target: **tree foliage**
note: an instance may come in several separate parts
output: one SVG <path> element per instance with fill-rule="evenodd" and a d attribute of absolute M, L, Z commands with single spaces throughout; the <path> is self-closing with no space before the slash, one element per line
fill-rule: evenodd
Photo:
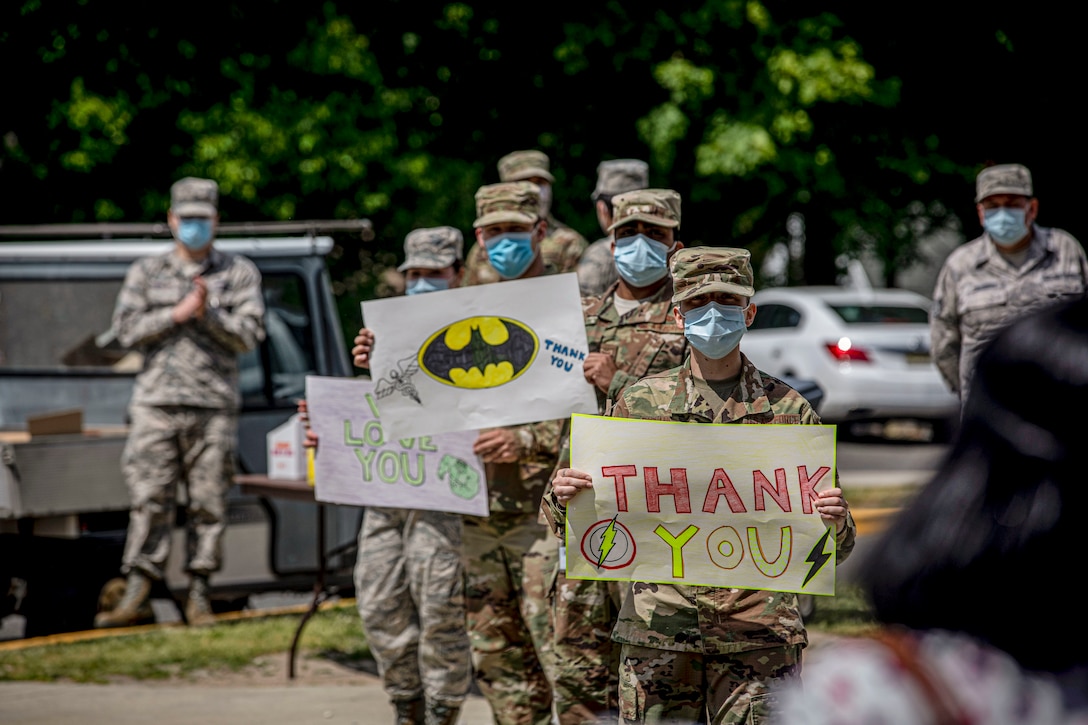
<path fill-rule="evenodd" d="M 344 239 L 332 272 L 348 307 L 374 292 L 382 271 L 396 261 L 404 235 L 414 227 L 445 223 L 470 231 L 475 188 L 497 180 L 495 161 L 514 148 L 540 148 L 552 157 L 558 217 L 595 239 L 598 230 L 589 200 L 599 160 L 634 156 L 650 160 L 653 185 L 677 188 L 684 196 L 683 238 L 689 244 L 749 246 L 759 259 L 787 236 L 787 218 L 803 218 L 808 254 L 792 281 L 833 282 L 836 258 L 868 250 L 884 261 L 887 280 L 916 254 L 917 240 L 937 225 L 975 227 L 971 219 L 971 178 L 984 161 L 1021 160 L 1038 172 L 1056 167 L 1042 132 L 1065 118 L 1041 106 L 1034 119 L 1017 117 L 1015 142 L 1005 137 L 1009 119 L 982 118 L 984 103 L 946 86 L 949 79 L 994 91 L 1020 83 L 1024 101 L 1043 61 L 1067 59 L 1038 37 L 1044 21 L 995 5 L 985 20 L 952 20 L 936 2 L 913 7 L 908 16 L 891 19 L 873 3 L 793 3 L 752 0 L 701 0 L 660 6 L 556 0 L 527 17 L 525 7 L 487 0 L 304 4 L 299 0 L 193 0 L 181 6 L 99 0 L 16 0 L 0 9 L 0 60 L 8 70 L 8 90 L 0 115 L 0 183 L 4 188 L 3 223 L 162 219 L 171 181 L 188 174 L 213 177 L 221 184 L 225 220 L 371 217 L 379 236 L 372 244 Z M 998 80 L 978 79 L 979 68 L 995 68 Z"/>

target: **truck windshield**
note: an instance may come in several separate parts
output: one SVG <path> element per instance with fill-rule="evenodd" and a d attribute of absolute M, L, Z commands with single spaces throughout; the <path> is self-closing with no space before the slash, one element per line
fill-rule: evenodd
<path fill-rule="evenodd" d="M 0 280 L 0 371 L 62 375 L 76 373 L 129 376 L 141 370 L 143 362 L 140 352 L 119 347 L 111 331 L 112 314 L 122 279 L 69 279 Z M 288 273 L 264 273 L 263 278 L 267 339 L 261 347 L 239 357 L 240 386 L 245 407 L 278 406 L 304 396 L 306 374 L 316 374 L 311 318 L 302 277 Z"/>
<path fill-rule="evenodd" d="M 140 359 L 131 357 L 113 343 L 98 347 L 95 342 L 97 336 L 109 330 L 114 303 L 121 286 L 121 280 L 10 280 L 0 281 L 0 368 L 47 371 L 78 367 L 106 367 L 120 372 L 139 369 Z"/>

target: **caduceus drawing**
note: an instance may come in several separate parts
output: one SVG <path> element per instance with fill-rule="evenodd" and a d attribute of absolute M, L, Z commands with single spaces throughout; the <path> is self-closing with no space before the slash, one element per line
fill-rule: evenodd
<path fill-rule="evenodd" d="M 418 404 L 422 404 L 417 390 L 412 381 L 413 375 L 419 371 L 415 354 L 399 360 L 396 368 L 378 382 L 375 393 L 378 399 L 386 397 L 395 391 L 413 400 Z"/>

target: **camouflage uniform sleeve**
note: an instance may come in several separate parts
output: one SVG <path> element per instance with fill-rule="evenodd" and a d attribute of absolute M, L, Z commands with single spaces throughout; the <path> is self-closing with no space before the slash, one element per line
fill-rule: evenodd
<path fill-rule="evenodd" d="M 961 337 L 957 307 L 955 281 L 947 263 L 941 270 L 935 288 L 932 308 L 930 314 L 931 352 L 935 365 L 951 391 L 958 393 L 960 371 Z"/>
<path fill-rule="evenodd" d="M 623 390 L 639 379 L 638 377 L 622 370 L 617 370 L 609 384 L 609 388 L 607 394 L 609 400 L 614 400 L 618 399 Z"/>
<path fill-rule="evenodd" d="M 243 353 L 256 347 L 265 338 L 264 317 L 264 304 L 261 289 L 261 275 L 252 262 L 243 258 L 235 258 L 231 288 L 225 294 L 226 299 L 217 300 L 207 307 L 201 322 L 211 337 L 228 349 L 238 353 Z"/>
<path fill-rule="evenodd" d="M 836 531 L 836 563 L 840 563 L 847 559 L 854 549 L 857 532 L 856 524 L 849 510 L 849 502 L 845 490 L 842 497 L 847 503 L 847 512 L 846 523 L 841 531 Z M 818 425 L 822 424 L 818 415 L 806 401 L 801 416 L 801 424 L 808 425 Z M 835 474 L 835 487 L 842 488 L 837 468 Z"/>
<path fill-rule="evenodd" d="M 117 337 L 118 342 L 125 348 L 135 348 L 151 344 L 167 336 L 176 326 L 172 318 L 172 306 L 168 305 L 153 307 L 148 294 L 149 288 L 147 272 L 144 261 L 140 260 L 131 265 L 127 273 L 116 303 L 111 326 Z"/>
<path fill-rule="evenodd" d="M 565 531 L 566 506 L 558 500 L 554 493 L 553 484 L 559 470 L 570 466 L 570 419 L 565 419 L 562 423 L 559 439 L 560 443 L 556 464 L 547 482 L 541 502 L 541 513 L 550 530 L 562 541 Z"/>

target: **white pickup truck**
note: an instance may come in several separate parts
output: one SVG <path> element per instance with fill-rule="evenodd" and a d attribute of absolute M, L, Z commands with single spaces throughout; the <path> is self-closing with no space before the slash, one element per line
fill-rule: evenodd
<path fill-rule="evenodd" d="M 119 349 L 110 329 L 113 306 L 127 268 L 138 257 L 167 249 L 171 243 L 166 225 L 96 224 L 0 227 L 0 619 L 15 611 L 26 617 L 25 637 L 91 628 L 103 584 L 118 576 L 130 500 L 119 471 L 126 432 L 126 408 L 141 361 L 137 352 Z M 217 246 L 249 257 L 262 272 L 268 340 L 239 360 L 243 403 L 239 434 L 239 474 L 266 473 L 266 434 L 293 414 L 307 374 L 348 376 L 351 368 L 324 258 L 333 248 L 333 233 L 373 238 L 369 221 L 297 222 L 221 225 Z M 313 503 L 243 495 L 237 486 L 231 491 L 223 570 L 211 577 L 215 609 L 241 608 L 250 594 L 266 591 L 310 590 L 318 568 L 318 507 Z M 329 581 L 349 587 L 361 509 L 334 507 L 323 522 Z M 183 591 L 187 580 L 181 571 L 185 529 L 177 527 L 164 594 Z M 67 411 L 78 422 L 75 432 L 50 433 L 49 415 Z"/>

